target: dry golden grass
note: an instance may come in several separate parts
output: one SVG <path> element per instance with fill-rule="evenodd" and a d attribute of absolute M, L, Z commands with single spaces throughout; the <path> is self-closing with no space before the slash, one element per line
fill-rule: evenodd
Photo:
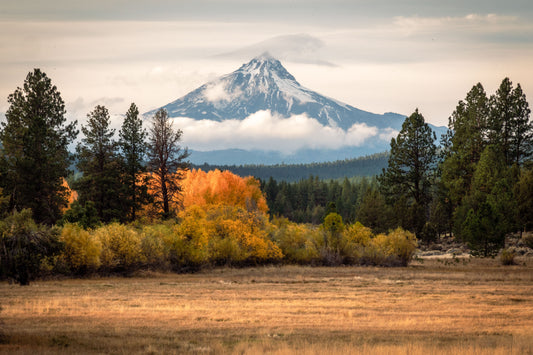
<path fill-rule="evenodd" d="M 407 354 L 524 354 L 533 353 L 533 264 L 505 267 L 499 265 L 497 260 L 476 260 L 467 264 L 447 265 L 434 259 L 402 268 L 347 267 L 337 268 L 320 268 L 291 266 L 238 269 L 216 269 L 188 275 L 162 274 L 137 275 L 131 278 L 110 278 L 35 282 L 27 288 L 0 283 L 1 328 L 0 353 L 115 353 L 119 354 L 158 353 L 320 354 L 331 353 L 354 354 L 362 353 Z"/>

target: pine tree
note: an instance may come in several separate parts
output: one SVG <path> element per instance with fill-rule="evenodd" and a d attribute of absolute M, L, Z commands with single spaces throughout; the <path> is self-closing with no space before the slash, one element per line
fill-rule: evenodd
<path fill-rule="evenodd" d="M 76 182 L 75 188 L 79 194 L 79 200 L 83 206 L 88 200 L 93 202 L 99 218 L 102 222 L 109 222 L 115 219 L 124 220 L 124 212 L 120 205 L 121 195 L 120 167 L 117 155 L 117 145 L 113 138 L 115 131 L 109 127 L 110 123 L 110 116 L 106 107 L 98 105 L 94 110 L 87 115 L 88 120 L 86 126 L 81 126 L 84 137 L 77 147 L 78 162 L 77 167 L 83 174 L 82 178 Z"/>
<path fill-rule="evenodd" d="M 530 169 L 523 168 L 520 174 L 519 180 L 517 184 L 515 184 L 514 191 L 517 203 L 518 220 L 521 232 L 533 229 L 533 168 L 528 168 Z"/>
<path fill-rule="evenodd" d="M 507 166 L 514 164 L 520 165 L 526 160 L 530 158 L 533 151 L 533 126 L 529 120 L 530 110 L 525 96 L 519 84 L 515 89 L 509 78 L 505 78 L 502 82 L 495 95 L 490 98 L 489 137 L 490 144 L 497 146 L 504 155 Z"/>
<path fill-rule="evenodd" d="M 182 149 L 179 144 L 182 134 L 181 130 L 173 130 L 172 123 L 165 109 L 160 109 L 154 116 L 152 120 L 152 126 L 149 131 L 148 164 L 148 170 L 151 174 L 151 183 L 153 193 L 154 203 L 157 210 L 161 210 L 163 218 L 167 218 L 171 217 L 171 205 L 177 203 L 181 190 L 180 182 L 184 179 L 184 174 L 189 168 L 190 164 L 184 160 L 190 155 L 187 149 Z"/>
<path fill-rule="evenodd" d="M 409 221 L 409 225 L 404 227 L 411 229 L 419 236 L 428 217 L 427 208 L 431 198 L 429 189 L 431 185 L 436 162 L 436 147 L 434 143 L 436 136 L 417 109 L 412 115 L 406 118 L 396 139 L 392 138 L 388 168 L 380 175 L 379 180 L 384 194 L 390 201 L 406 199 L 410 209 L 413 220 Z"/>
<path fill-rule="evenodd" d="M 123 124 L 119 133 L 120 138 L 118 144 L 121 150 L 121 154 L 123 190 L 123 195 L 122 202 L 129 213 L 129 220 L 135 220 L 137 211 L 150 200 L 147 189 L 146 165 L 144 161 L 147 150 L 147 145 L 146 141 L 147 133 L 142 126 L 142 120 L 139 116 L 139 112 L 136 105 L 132 103 L 125 117 Z"/>
<path fill-rule="evenodd" d="M 489 112 L 488 98 L 482 85 L 478 83 L 468 92 L 465 101 L 460 101 L 449 120 L 449 134 L 444 140 L 444 161 L 441 166 L 443 187 L 447 189 L 452 206 L 456 207 L 460 204 L 463 197 L 470 191 L 471 181 L 477 164 L 486 145 L 487 135 L 487 123 Z"/>
<path fill-rule="evenodd" d="M 494 255 L 504 244 L 506 234 L 515 229 L 516 205 L 513 194 L 513 179 L 511 170 L 507 168 L 504 155 L 497 146 L 489 145 L 484 150 L 477 165 L 472 181 L 472 188 L 470 192 L 464 199 L 462 205 L 455 211 L 454 233 L 466 241 L 474 252 L 485 256 Z"/>
<path fill-rule="evenodd" d="M 369 188 L 364 194 L 356 212 L 357 220 L 359 222 L 365 226 L 370 228 L 377 233 L 383 233 L 394 227 L 393 224 L 393 219 L 391 215 L 390 208 L 386 203 L 385 199 L 377 188 Z"/>
<path fill-rule="evenodd" d="M 39 69 L 35 69 L 27 75 L 23 88 L 17 88 L 15 92 L 8 97 L 9 107 L 6 113 L 6 122 L 2 124 L 0 132 L 0 140 L 3 147 L 3 156 L 1 160 L 3 175 L 0 185 L 4 189 L 4 193 L 10 197 L 8 209 L 21 211 L 26 208 L 31 209 L 35 220 L 40 223 L 53 224 L 61 217 L 61 210 L 67 206 L 67 197 L 66 190 L 63 186 L 63 178 L 68 175 L 71 158 L 67 146 L 77 137 L 76 122 L 66 124 L 66 112 L 64 102 L 59 92 L 45 73 Z"/>

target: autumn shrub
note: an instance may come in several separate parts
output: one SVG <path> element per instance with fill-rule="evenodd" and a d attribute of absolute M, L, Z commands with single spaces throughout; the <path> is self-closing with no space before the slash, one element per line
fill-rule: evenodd
<path fill-rule="evenodd" d="M 65 265 L 66 270 L 75 274 L 83 274 L 96 271 L 100 265 L 100 256 L 102 249 L 101 243 L 91 232 L 84 229 L 77 224 L 66 224 L 61 229 L 59 238 L 63 245 L 63 249 L 58 258 L 58 263 Z"/>
<path fill-rule="evenodd" d="M 397 228 L 397 229 L 390 231 L 388 235 L 382 234 L 375 237 L 372 241 L 373 247 L 375 247 L 374 255 L 376 256 L 375 264 L 390 266 L 407 266 L 411 260 L 415 253 L 418 245 L 416 238 L 414 234 L 401 228 Z"/>
<path fill-rule="evenodd" d="M 370 260 L 375 259 L 375 251 L 372 244 L 373 233 L 371 229 L 362 225 L 359 221 L 355 223 L 347 226 L 342 233 L 341 248 L 344 263 L 349 264 L 368 264 Z"/>
<path fill-rule="evenodd" d="M 262 263 L 280 260 L 282 256 L 281 250 L 268 237 L 269 224 L 267 215 L 268 207 L 258 180 L 252 177 L 240 177 L 228 171 L 215 170 L 207 172 L 193 169 L 187 172 L 182 185 L 183 191 L 183 204 L 184 208 L 178 215 L 179 222 L 174 229 L 175 234 L 172 244 L 172 257 L 176 265 L 242 265 Z"/>
<path fill-rule="evenodd" d="M 209 225 L 206 220 L 206 212 L 201 208 L 197 206 L 192 206 L 179 213 L 180 223 L 174 226 L 171 237 L 166 241 L 169 245 L 171 264 L 174 269 L 183 271 L 189 268 L 196 269 L 204 265 L 208 264 L 209 260 L 208 242 L 211 233 Z"/>
<path fill-rule="evenodd" d="M 315 226 L 294 223 L 285 218 L 274 218 L 270 231 L 270 237 L 281 250 L 284 256 L 284 260 L 289 263 L 304 264 L 315 264 L 319 262 L 320 256 L 319 249 L 323 244 L 323 238 L 321 234 Z"/>
<path fill-rule="evenodd" d="M 173 232 L 172 227 L 167 224 L 155 224 L 149 225 L 142 226 L 140 231 L 141 235 L 141 247 L 142 259 L 145 266 L 151 269 L 165 271 L 169 270 L 171 266 L 170 259 L 171 248 L 173 236 Z"/>
<path fill-rule="evenodd" d="M 100 227 L 94 231 L 95 238 L 101 243 L 102 249 L 100 257 L 101 263 L 101 267 L 103 271 L 122 272 L 128 272 L 133 270 L 144 262 L 142 251 L 142 239 L 140 233 L 130 227 L 117 223 L 114 223 Z"/>
<path fill-rule="evenodd" d="M 511 265 L 515 265 L 515 257 L 516 255 L 514 251 L 508 248 L 506 248 L 501 250 L 500 256 L 500 260 L 501 264 L 506 266 Z"/>
<path fill-rule="evenodd" d="M 214 205 L 208 207 L 206 211 L 206 226 L 210 229 L 211 233 L 209 240 L 209 247 L 211 259 L 215 264 L 238 265 L 243 265 L 254 264 L 277 261 L 281 259 L 283 255 L 280 248 L 271 241 L 268 237 L 268 219 L 265 213 L 257 211 L 250 212 L 240 207 L 223 205 Z"/>

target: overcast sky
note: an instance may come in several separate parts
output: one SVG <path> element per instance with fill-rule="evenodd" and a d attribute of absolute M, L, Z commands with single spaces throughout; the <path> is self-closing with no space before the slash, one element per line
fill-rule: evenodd
<path fill-rule="evenodd" d="M 265 50 L 278 58 L 303 86 L 361 109 L 377 113 L 394 112 L 408 115 L 418 107 L 428 122 L 444 126 L 457 104 L 476 82 L 481 82 L 491 95 L 504 77 L 521 84 L 530 103 L 533 95 L 533 3 L 529 0 L 508 1 L 348 0 L 235 0 L 231 1 L 211 0 L 176 1 L 172 0 L 46 0 L 0 0 L 0 113 L 7 110 L 7 96 L 22 84 L 28 72 L 37 67 L 45 71 L 58 88 L 67 104 L 69 115 L 81 121 L 96 104 L 104 104 L 115 114 L 125 113 L 130 103 L 135 101 L 142 112 L 161 106 L 182 96 L 209 80 L 232 71 Z"/>

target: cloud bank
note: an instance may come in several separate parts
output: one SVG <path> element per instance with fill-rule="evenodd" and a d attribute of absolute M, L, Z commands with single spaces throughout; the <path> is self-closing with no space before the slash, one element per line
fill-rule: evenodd
<path fill-rule="evenodd" d="M 183 144 L 191 149 L 203 151 L 218 150 L 237 148 L 248 150 L 257 150 L 278 151 L 286 154 L 290 154 L 304 148 L 319 149 L 338 149 L 344 147 L 360 147 L 372 139 L 389 141 L 391 134 L 397 135 L 396 131 L 389 129 L 383 130 L 363 124 L 355 124 L 347 131 L 338 128 L 323 126 L 317 121 L 304 115 L 295 115 L 288 118 L 273 114 L 269 111 L 259 111 L 242 120 L 231 119 L 220 122 L 209 120 L 197 120 L 183 117 L 173 118 L 175 127 L 183 130 Z"/>

